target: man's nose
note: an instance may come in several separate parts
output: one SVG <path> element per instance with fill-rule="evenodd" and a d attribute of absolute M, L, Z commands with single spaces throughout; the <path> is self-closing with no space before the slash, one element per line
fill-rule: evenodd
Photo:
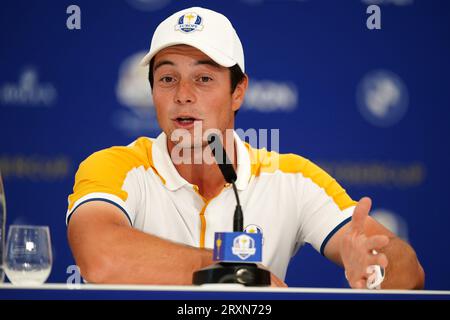
<path fill-rule="evenodd" d="M 191 103 L 195 102 L 195 96 L 192 85 L 189 81 L 183 80 L 181 80 L 178 85 L 174 98 L 176 103 L 181 104 Z"/>

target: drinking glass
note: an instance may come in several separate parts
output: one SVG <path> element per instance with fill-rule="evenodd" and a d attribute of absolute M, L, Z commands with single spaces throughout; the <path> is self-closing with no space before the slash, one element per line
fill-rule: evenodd
<path fill-rule="evenodd" d="M 52 266 L 52 254 L 49 227 L 45 226 L 35 226 L 11 225 L 9 228 L 4 261 L 4 270 L 9 280 L 16 285 L 39 285 L 44 283 L 50 274 Z"/>
<path fill-rule="evenodd" d="M 6 213 L 6 208 L 5 195 L 2 180 L 1 171 L 0 174 L 0 283 L 2 283 L 4 279 L 3 262 L 3 257 L 5 246 L 5 235 Z"/>

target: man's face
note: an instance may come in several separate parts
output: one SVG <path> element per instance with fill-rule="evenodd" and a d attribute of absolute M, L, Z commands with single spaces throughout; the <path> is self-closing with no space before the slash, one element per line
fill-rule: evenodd
<path fill-rule="evenodd" d="M 235 91 L 231 94 L 230 73 L 229 69 L 219 65 L 201 51 L 193 47 L 185 45 L 178 45 L 163 49 L 154 57 L 153 72 L 153 98 L 159 125 L 166 134 L 170 142 L 173 132 L 177 129 L 184 129 L 193 134 L 195 126 L 201 125 L 202 133 L 209 129 L 219 129 L 223 134 L 226 129 L 234 129 L 234 113 L 242 103 L 247 85 L 247 78 L 237 86 Z"/>

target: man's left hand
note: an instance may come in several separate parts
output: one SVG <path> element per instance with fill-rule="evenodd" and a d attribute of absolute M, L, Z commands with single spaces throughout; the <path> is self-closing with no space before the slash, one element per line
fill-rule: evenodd
<path fill-rule="evenodd" d="M 371 201 L 369 197 L 364 197 L 359 202 L 354 211 L 350 225 L 347 231 L 344 235 L 340 244 L 341 257 L 345 270 L 346 277 L 351 287 L 357 289 L 362 289 L 366 288 L 366 282 L 369 275 L 367 272 L 368 267 L 372 265 L 379 265 L 385 269 L 388 264 L 388 260 L 385 254 L 382 253 L 374 254 L 374 252 L 378 252 L 388 245 L 389 241 L 388 236 L 382 235 L 376 235 L 368 237 L 364 232 L 364 226 L 371 207 Z"/>

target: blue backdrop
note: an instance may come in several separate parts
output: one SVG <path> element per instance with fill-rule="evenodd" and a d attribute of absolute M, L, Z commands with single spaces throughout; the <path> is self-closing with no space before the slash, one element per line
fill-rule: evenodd
<path fill-rule="evenodd" d="M 54 263 L 49 282 L 66 282 L 66 268 L 74 263 L 66 239 L 65 212 L 78 164 L 92 152 L 109 146 L 127 144 L 140 135 L 155 136 L 159 133 L 152 105 L 145 71 L 135 64 L 149 47 L 153 29 L 166 17 L 176 11 L 192 5 L 205 6 L 223 13 L 232 21 L 243 43 L 251 86 L 245 103 L 237 118 L 237 128 L 280 129 L 280 151 L 297 153 L 321 165 L 343 185 L 355 200 L 367 194 L 373 198 L 373 215 L 413 245 L 425 269 L 427 289 L 450 289 L 450 241 L 446 235 L 450 224 L 450 212 L 448 204 L 450 113 L 450 2 L 443 0 L 241 0 L 197 1 L 154 0 L 42 1 L 3 0 L 0 5 L 0 163 L 5 185 L 9 224 L 41 224 L 50 226 L 54 251 Z M 305 247 L 291 262 L 286 281 L 290 286 L 347 287 L 342 270 L 328 261 L 310 247 Z M 381 29 L 371 30 L 365 24 L 370 15 L 365 11 L 370 4 L 378 4 L 381 11 Z M 68 29 L 66 8 L 74 3 L 81 10 L 81 29 Z"/>

